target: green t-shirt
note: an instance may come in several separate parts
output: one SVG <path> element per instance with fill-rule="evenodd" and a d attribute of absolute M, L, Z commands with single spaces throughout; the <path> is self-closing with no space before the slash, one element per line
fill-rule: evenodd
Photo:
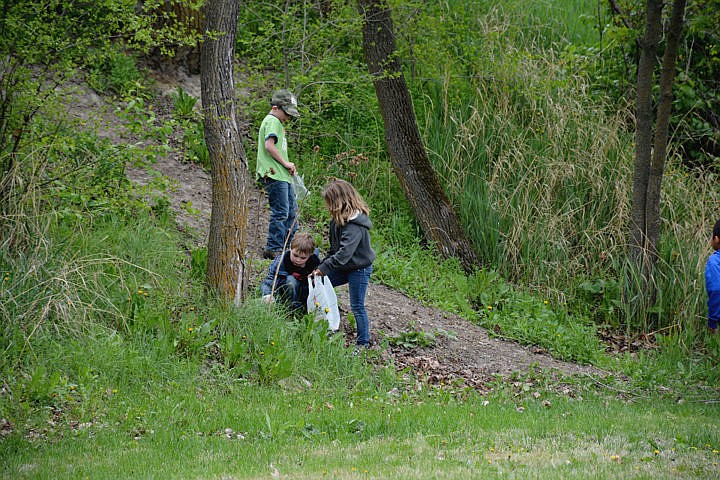
<path fill-rule="evenodd" d="M 273 158 L 271 156 L 265 148 L 265 141 L 270 137 L 276 137 L 276 146 L 284 160 L 288 161 L 287 141 L 285 133 L 285 129 L 281 121 L 272 115 L 268 114 L 264 119 L 260 127 L 258 135 L 258 147 L 256 167 L 256 178 L 261 178 L 265 176 L 282 181 L 291 182 L 291 177 L 287 169 Z"/>

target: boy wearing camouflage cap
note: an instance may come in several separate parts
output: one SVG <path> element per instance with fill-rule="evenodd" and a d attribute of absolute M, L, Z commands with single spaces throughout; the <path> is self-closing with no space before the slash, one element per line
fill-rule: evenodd
<path fill-rule="evenodd" d="M 258 146 L 256 172 L 256 178 L 266 192 L 271 213 L 266 244 L 263 255 L 264 258 L 272 259 L 282 252 L 287 236 L 290 241 L 296 229 L 294 222 L 297 209 L 297 204 L 291 183 L 291 177 L 297 173 L 295 164 L 289 161 L 286 135 L 284 125 L 291 117 L 299 117 L 296 98 L 289 90 L 283 89 L 275 92 L 271 100 L 271 109 L 264 119 L 260 127 L 258 135 Z"/>

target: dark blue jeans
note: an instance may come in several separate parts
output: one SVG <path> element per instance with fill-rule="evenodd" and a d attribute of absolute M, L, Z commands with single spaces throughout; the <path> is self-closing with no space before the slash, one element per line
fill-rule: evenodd
<path fill-rule="evenodd" d="M 278 297 L 281 301 L 285 303 L 294 311 L 299 311 L 305 309 L 308 295 L 308 286 L 307 282 L 301 282 L 292 276 L 288 276 L 283 284 L 277 287 Z"/>
<path fill-rule="evenodd" d="M 365 307 L 365 298 L 369 283 L 369 279 L 373 269 L 372 265 L 364 268 L 348 272 L 344 272 L 333 270 L 326 273 L 334 288 L 348 283 L 350 306 L 352 311 L 357 325 L 357 345 L 368 345 L 370 342 L 369 319 Z"/>
<path fill-rule="evenodd" d="M 293 190 L 289 183 L 265 177 L 260 180 L 266 193 L 271 211 L 265 250 L 270 250 L 276 252 L 281 252 L 289 233 L 288 246 L 297 228 L 297 222 L 294 223 L 297 210 L 297 204 Z"/>

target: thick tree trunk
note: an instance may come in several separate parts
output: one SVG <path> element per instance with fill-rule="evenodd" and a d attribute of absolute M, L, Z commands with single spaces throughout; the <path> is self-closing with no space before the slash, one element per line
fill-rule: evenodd
<path fill-rule="evenodd" d="M 467 272 L 479 266 L 479 260 L 454 211 L 431 164 L 418 129 L 412 103 L 397 56 L 391 13 L 386 3 L 381 0 L 358 0 L 358 7 L 364 19 L 363 31 L 364 51 L 369 70 L 372 76 L 384 122 L 387 147 L 394 170 L 424 232 L 445 257 L 457 257 Z"/>
<path fill-rule="evenodd" d="M 202 100 L 204 116 L 204 135 L 210 155 L 212 179 L 212 206 L 208 246 L 208 253 L 206 279 L 209 287 L 223 297 L 234 300 L 236 305 L 241 303 L 246 293 L 248 273 L 245 259 L 248 205 L 251 184 L 246 155 L 240 139 L 233 100 L 234 96 L 233 65 L 239 0 L 208 0 L 204 9 L 205 31 L 212 33 L 204 39 L 201 49 Z"/>
<path fill-rule="evenodd" d="M 200 74 L 200 45 L 189 40 L 195 40 L 202 31 L 203 23 L 201 8 L 197 3 L 186 0 L 163 0 L 152 12 L 157 18 L 156 27 L 160 29 L 168 29 L 178 33 L 185 37 L 179 44 L 165 44 L 152 50 L 150 57 L 161 71 L 173 71 L 179 67 L 183 67 L 188 74 Z"/>
<path fill-rule="evenodd" d="M 166 0 L 165 4 L 172 8 L 177 22 L 180 29 L 190 36 L 202 31 L 202 17 L 199 10 L 194 5 L 189 5 L 185 2 L 170 3 Z M 200 45 L 190 46 L 183 45 L 175 48 L 175 58 L 178 63 L 184 66 L 189 74 L 196 74 L 200 73 Z"/>

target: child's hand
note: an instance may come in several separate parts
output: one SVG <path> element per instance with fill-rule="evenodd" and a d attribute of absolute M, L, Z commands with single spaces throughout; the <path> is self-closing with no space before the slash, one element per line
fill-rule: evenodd
<path fill-rule="evenodd" d="M 322 276 L 324 275 L 322 271 L 318 269 L 315 269 L 312 273 L 311 275 L 318 276 Z"/>

